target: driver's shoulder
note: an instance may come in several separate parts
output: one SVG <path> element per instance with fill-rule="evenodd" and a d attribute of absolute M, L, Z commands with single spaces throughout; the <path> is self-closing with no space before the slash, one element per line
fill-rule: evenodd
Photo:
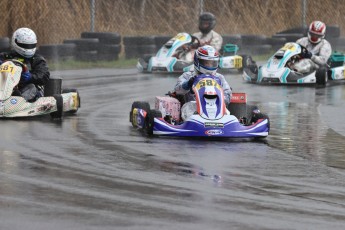
<path fill-rule="evenodd" d="M 301 45 L 306 46 L 308 43 L 308 37 L 303 37 L 301 38 L 300 38 L 295 42 Z"/>
<path fill-rule="evenodd" d="M 194 72 L 195 71 L 185 71 L 187 72 L 183 72 L 181 76 L 180 74 L 180 78 L 185 78 L 186 79 L 191 77 L 195 75 Z"/>
<path fill-rule="evenodd" d="M 215 76 L 221 78 L 225 78 L 223 74 L 217 72 L 216 71 Z"/>
<path fill-rule="evenodd" d="M 330 47 L 331 49 L 331 44 L 328 40 L 324 39 L 322 41 L 323 46 Z"/>
<path fill-rule="evenodd" d="M 212 33 L 213 36 L 222 37 L 220 34 L 213 30 L 211 30 L 210 33 Z"/>

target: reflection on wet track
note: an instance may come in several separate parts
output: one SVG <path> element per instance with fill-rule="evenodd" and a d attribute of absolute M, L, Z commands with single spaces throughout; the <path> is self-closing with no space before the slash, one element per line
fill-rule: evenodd
<path fill-rule="evenodd" d="M 1 120 L 0 158 L 0 229 L 207 229 L 343 229 L 345 222 L 345 126 L 342 118 L 345 98 L 344 85 L 336 85 L 325 88 L 273 86 L 260 86 L 244 83 L 239 74 L 225 75 L 235 92 L 247 92 L 249 101 L 258 105 L 260 109 L 269 115 L 271 120 L 271 131 L 269 137 L 262 141 L 218 139 L 213 140 L 158 137 L 149 137 L 131 127 L 129 120 L 129 111 L 133 101 L 149 101 L 153 106 L 154 98 L 172 89 L 176 81 L 176 76 L 140 75 L 134 70 L 113 70 L 114 74 L 108 70 L 108 73 L 94 71 L 83 77 L 83 72 L 62 72 L 65 87 L 77 88 L 81 95 L 82 107 L 75 116 L 65 117 L 62 122 L 52 122 L 48 116 L 39 119 Z"/>

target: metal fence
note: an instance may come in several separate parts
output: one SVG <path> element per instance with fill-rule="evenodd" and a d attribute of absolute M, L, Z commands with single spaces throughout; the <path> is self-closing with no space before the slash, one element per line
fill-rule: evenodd
<path fill-rule="evenodd" d="M 39 45 L 60 44 L 67 39 L 76 39 L 81 38 L 81 34 L 86 31 L 119 33 L 122 37 L 129 36 L 142 36 L 161 35 L 172 36 L 180 32 L 187 32 L 192 33 L 198 31 L 198 17 L 201 11 L 208 11 L 214 13 L 217 19 L 216 31 L 223 35 L 261 35 L 272 38 L 278 32 L 308 24 L 314 20 L 322 20 L 328 25 L 338 28 L 338 36 L 345 36 L 345 0 L 220 0 L 97 0 L 61 0 L 57 1 L 49 0 L 1 0 L 0 5 L 2 12 L 0 16 L 0 37 L 10 37 L 14 30 L 20 27 L 30 27 L 37 33 Z"/>
<path fill-rule="evenodd" d="M 173 35 L 181 31 L 192 32 L 197 31 L 197 24 L 198 16 L 201 11 L 209 11 L 217 15 L 217 22 L 216 31 L 222 34 L 259 34 L 270 36 L 279 31 L 309 23 L 311 21 L 317 19 L 324 21 L 327 25 L 339 25 L 343 36 L 345 29 L 344 13 L 345 9 L 345 0 L 220 0 L 97 0 L 61 0 L 57 1 L 45 0 L 37 0 L 33 1 L 25 0 L 1 0 L 0 5 L 2 12 L 0 16 L 1 23 L 0 32 L 2 37 L 10 36 L 16 28 L 26 26 L 35 30 L 38 36 L 40 44 L 55 44 L 60 43 L 65 39 L 78 38 L 82 32 L 93 30 L 97 32 L 117 32 L 123 35 Z"/>

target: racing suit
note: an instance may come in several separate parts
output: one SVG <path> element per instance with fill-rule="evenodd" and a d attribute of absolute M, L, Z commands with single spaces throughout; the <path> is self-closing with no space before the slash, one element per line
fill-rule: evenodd
<path fill-rule="evenodd" d="M 201 32 L 197 32 L 192 35 L 196 37 L 200 40 L 201 44 L 199 45 L 210 45 L 216 49 L 218 51 L 220 51 L 222 47 L 223 40 L 222 36 L 213 30 L 211 30 L 208 34 L 204 34 Z"/>
<path fill-rule="evenodd" d="M 181 109 L 181 116 L 183 120 L 184 120 L 194 113 L 196 110 L 195 97 L 194 93 L 193 95 L 190 89 L 188 89 L 184 88 L 183 83 L 187 81 L 191 78 L 197 75 L 195 71 L 190 71 L 188 72 L 184 72 L 178 79 L 177 83 L 174 88 L 174 92 L 175 91 L 177 95 L 185 95 L 184 104 Z M 215 76 L 219 78 L 221 82 L 221 87 L 223 88 L 225 104 L 227 105 L 230 103 L 231 95 L 232 97 L 232 92 L 231 88 L 225 78 L 222 74 L 216 73 Z"/>
<path fill-rule="evenodd" d="M 305 73 L 311 72 L 317 69 L 321 66 L 326 66 L 327 62 L 331 55 L 332 51 L 331 45 L 330 44 L 327 40 L 323 39 L 317 44 L 313 44 L 309 42 L 308 37 L 303 37 L 295 42 L 305 47 L 308 51 L 312 53 L 312 55 L 311 59 L 303 59 L 295 64 L 294 67 L 298 72 Z"/>
<path fill-rule="evenodd" d="M 24 97 L 28 101 L 33 101 L 44 94 L 43 87 L 48 82 L 50 78 L 50 74 L 46 60 L 40 55 L 36 54 L 30 58 L 25 58 L 13 51 L 6 53 L 0 53 L 0 63 L 10 59 L 15 59 L 20 61 L 27 65 L 28 69 L 31 74 L 31 79 L 29 82 L 25 83 L 21 80 L 18 85 L 18 89 L 13 92 L 13 96 L 20 96 Z"/>

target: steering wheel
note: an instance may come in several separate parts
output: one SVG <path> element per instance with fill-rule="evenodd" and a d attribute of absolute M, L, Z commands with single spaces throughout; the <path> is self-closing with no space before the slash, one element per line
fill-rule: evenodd
<path fill-rule="evenodd" d="M 300 44 L 299 44 L 301 48 L 301 52 L 300 56 L 303 57 L 305 57 L 303 56 L 309 52 L 306 47 Z"/>
<path fill-rule="evenodd" d="M 191 48 L 196 49 L 201 46 L 201 43 L 199 39 L 195 36 L 191 35 L 192 40 L 191 43 Z"/>
<path fill-rule="evenodd" d="M 8 61 L 14 62 L 13 63 L 14 65 L 22 67 L 22 71 L 25 72 L 26 72 L 28 67 L 27 66 L 27 65 L 20 61 L 16 59 L 8 59 L 3 62 Z"/>

